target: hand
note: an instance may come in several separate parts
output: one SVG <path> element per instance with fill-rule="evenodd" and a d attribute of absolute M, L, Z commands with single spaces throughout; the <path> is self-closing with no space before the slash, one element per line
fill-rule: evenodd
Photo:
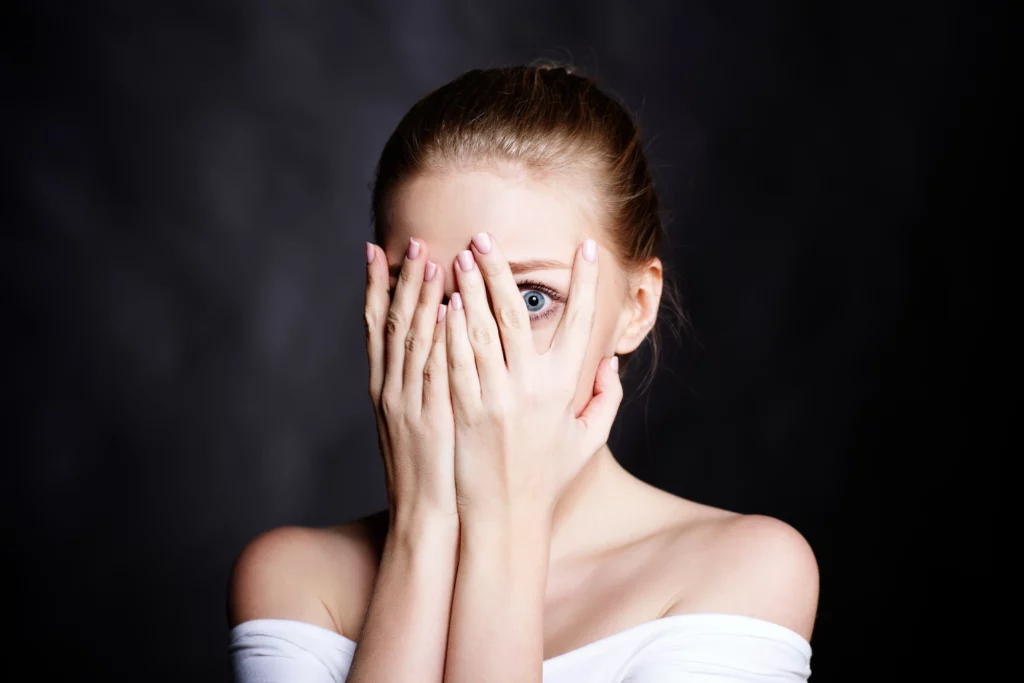
<path fill-rule="evenodd" d="M 458 523 L 454 483 L 454 426 L 447 371 L 444 316 L 447 309 L 441 304 L 444 288 L 444 271 L 428 259 L 426 244 L 416 240 L 410 240 L 393 299 L 389 301 L 389 270 L 385 255 L 379 247 L 367 243 L 368 263 L 365 314 L 369 368 L 369 394 L 376 413 L 380 451 L 383 457 L 392 528 L 398 520 L 419 520 L 424 516 L 442 518 L 453 523 Z"/>
<path fill-rule="evenodd" d="M 449 377 L 455 421 L 455 473 L 460 517 L 483 511 L 505 515 L 510 510 L 534 510 L 550 517 L 560 493 L 598 448 L 605 444 L 622 396 L 615 357 L 602 359 L 595 380 L 595 394 L 578 418 L 571 408 L 593 324 L 598 273 L 596 244 L 590 240 L 576 252 L 566 308 L 548 351 L 539 355 L 534 347 L 527 308 L 506 260 L 492 235 L 480 233 L 473 240 L 472 249 L 460 253 L 455 267 L 459 290 L 451 298 L 447 320 Z M 492 315 L 488 302 L 488 292 L 496 315 Z"/>

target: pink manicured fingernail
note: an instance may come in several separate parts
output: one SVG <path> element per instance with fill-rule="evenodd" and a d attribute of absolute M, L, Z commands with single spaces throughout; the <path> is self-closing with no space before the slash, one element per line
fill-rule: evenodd
<path fill-rule="evenodd" d="M 473 236 L 472 242 L 481 253 L 486 254 L 490 252 L 492 247 L 491 241 L 489 235 L 483 231 Z"/>
<path fill-rule="evenodd" d="M 586 260 L 592 262 L 596 260 L 597 253 L 596 250 L 596 242 L 592 239 L 587 239 L 584 244 L 583 255 Z"/>
<path fill-rule="evenodd" d="M 446 313 L 446 306 L 443 304 L 439 304 L 438 308 L 437 317 L 437 322 L 439 323 L 445 319 Z"/>
<path fill-rule="evenodd" d="M 366 254 L 367 264 L 371 264 L 374 259 L 375 251 L 372 243 L 366 242 Z"/>
<path fill-rule="evenodd" d="M 473 269 L 474 265 L 474 258 L 472 252 L 468 250 L 464 250 L 459 253 L 457 257 L 460 267 L 463 272 L 467 272 Z"/>
<path fill-rule="evenodd" d="M 411 237 L 407 251 L 407 257 L 411 260 L 417 258 L 419 254 L 420 250 L 420 244 L 413 239 Z"/>
<path fill-rule="evenodd" d="M 617 356 L 613 356 L 610 362 L 610 363 L 612 370 L 617 372 L 619 367 L 619 360 Z"/>
<path fill-rule="evenodd" d="M 425 268 L 424 278 L 427 282 L 431 281 L 436 273 L 437 267 L 435 263 L 431 261 L 428 261 Z"/>
<path fill-rule="evenodd" d="M 461 296 L 459 292 L 454 292 L 450 298 L 450 303 L 454 311 L 455 310 L 462 310 L 463 304 Z"/>

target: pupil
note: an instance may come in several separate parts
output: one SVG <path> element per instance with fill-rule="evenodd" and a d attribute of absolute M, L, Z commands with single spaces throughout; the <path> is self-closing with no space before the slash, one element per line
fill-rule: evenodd
<path fill-rule="evenodd" d="M 535 312 L 539 310 L 543 307 L 543 300 L 542 295 L 534 291 L 526 293 L 525 298 L 529 312 Z"/>

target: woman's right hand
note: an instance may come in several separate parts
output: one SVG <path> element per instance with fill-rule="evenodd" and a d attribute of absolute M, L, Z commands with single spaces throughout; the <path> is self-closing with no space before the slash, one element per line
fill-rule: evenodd
<path fill-rule="evenodd" d="M 389 300 L 390 269 L 383 249 L 367 243 L 367 280 L 365 314 L 369 368 L 369 393 L 377 419 L 379 443 L 385 471 L 390 517 L 371 596 L 360 625 L 351 627 L 359 640 L 346 681 L 353 683 L 389 681 L 442 681 L 448 630 L 435 627 L 449 622 L 461 529 L 456 506 L 454 476 L 454 422 L 448 381 L 445 324 L 437 324 L 443 313 L 444 270 L 429 261 L 425 244 L 418 240 L 409 243 L 395 287 L 393 300 Z"/>
<path fill-rule="evenodd" d="M 442 303 L 444 288 L 444 270 L 429 260 L 427 247 L 421 240 L 410 239 L 393 296 L 389 296 L 390 275 L 386 256 L 379 246 L 367 243 L 367 277 L 365 315 L 369 369 L 369 394 L 376 415 L 380 450 L 384 463 L 391 527 L 416 520 L 435 519 L 458 527 L 454 477 L 454 422 L 448 381 L 445 325 L 441 324 L 446 310 Z"/>

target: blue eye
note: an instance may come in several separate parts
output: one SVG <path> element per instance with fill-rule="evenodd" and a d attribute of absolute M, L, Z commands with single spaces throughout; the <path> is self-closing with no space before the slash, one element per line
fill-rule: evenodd
<path fill-rule="evenodd" d="M 528 310 L 531 313 L 535 313 L 544 309 L 545 305 L 545 300 L 549 298 L 546 294 L 535 289 L 522 290 L 522 294 Z"/>

